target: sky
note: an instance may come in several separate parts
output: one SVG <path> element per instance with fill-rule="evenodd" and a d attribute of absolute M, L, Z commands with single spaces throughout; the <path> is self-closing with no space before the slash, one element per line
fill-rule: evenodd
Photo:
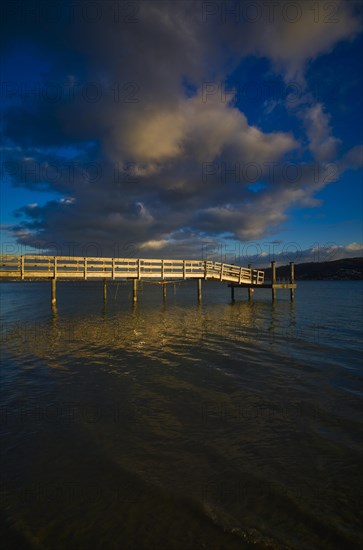
<path fill-rule="evenodd" d="M 279 263 L 328 260 L 362 256 L 363 208 L 363 74 L 362 3 L 354 0 L 320 1 L 220 1 L 178 0 L 106 1 L 10 0 L 1 2 L 1 48 L 0 71 L 1 94 L 0 151 L 1 208 L 1 253 L 6 254 L 36 253 L 69 256 L 194 258 L 262 266 L 275 258 Z"/>

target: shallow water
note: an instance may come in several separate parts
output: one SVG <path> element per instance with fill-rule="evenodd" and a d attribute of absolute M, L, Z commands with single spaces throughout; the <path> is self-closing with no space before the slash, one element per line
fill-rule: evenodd
<path fill-rule="evenodd" d="M 289 303 L 287 291 L 279 293 L 277 302 L 272 305 L 269 290 L 257 290 L 251 303 L 246 300 L 246 290 L 236 290 L 236 303 L 230 303 L 229 288 L 217 282 L 204 282 L 202 305 L 196 302 L 196 283 L 169 284 L 164 304 L 160 285 L 144 283 L 136 307 L 131 306 L 131 283 L 109 285 L 107 304 L 103 304 L 101 283 L 58 283 L 58 310 L 50 310 L 50 283 L 1 283 L 2 308 L 2 512 L 7 548 L 224 549 L 232 548 L 354 548 L 361 544 L 360 523 L 361 396 L 362 282 L 299 282 L 294 305 Z"/>

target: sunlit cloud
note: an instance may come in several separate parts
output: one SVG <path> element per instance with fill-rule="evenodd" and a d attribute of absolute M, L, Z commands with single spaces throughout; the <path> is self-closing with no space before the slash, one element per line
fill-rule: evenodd
<path fill-rule="evenodd" d="M 214 2 L 208 12 L 204 2 L 180 1 L 176 2 L 141 2 L 135 23 L 115 25 L 105 18 L 91 26 L 76 18 L 66 34 L 55 22 L 52 37 L 44 28 L 27 29 L 28 39 L 50 60 L 50 75 L 44 77 L 44 88 L 54 78 L 59 84 L 59 101 L 44 101 L 44 91 L 26 102 L 23 97 L 15 106 L 13 97 L 4 112 L 3 130 L 7 145 L 2 171 L 15 188 L 39 193 L 52 192 L 55 198 L 17 208 L 14 215 L 19 220 L 7 229 L 20 244 L 46 248 L 46 242 L 96 242 L 102 254 L 109 255 L 116 241 L 133 243 L 145 253 L 172 253 L 175 235 L 183 231 L 183 251 L 194 256 L 196 243 L 226 235 L 232 239 L 253 240 L 283 229 L 290 218 L 292 209 L 319 208 L 323 200 L 315 195 L 350 169 L 362 166 L 361 144 L 355 142 L 348 152 L 335 128 L 328 106 L 313 97 L 306 74 L 315 59 L 332 52 L 341 43 L 352 43 L 362 28 L 356 2 L 335 2 L 336 13 L 318 13 L 320 2 L 307 8 L 306 2 L 284 3 L 271 14 L 264 2 L 257 2 L 259 17 L 249 21 L 242 9 L 233 17 L 223 17 L 224 2 Z M 225 100 L 217 93 L 205 94 L 206 84 L 228 80 L 245 60 L 267 63 L 270 74 L 299 85 L 303 93 L 293 108 L 284 101 L 274 100 L 261 103 L 262 125 L 254 120 L 249 110 L 252 105 L 241 106 L 233 87 Z M 266 72 L 265 68 L 258 77 L 262 84 Z M 73 153 L 64 154 L 68 146 L 73 148 Z M 236 166 L 244 168 L 236 175 Z M 6 51 L 11 54 L 11 41 Z"/>

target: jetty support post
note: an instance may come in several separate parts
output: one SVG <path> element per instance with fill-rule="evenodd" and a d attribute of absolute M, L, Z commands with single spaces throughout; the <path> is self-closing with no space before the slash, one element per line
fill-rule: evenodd
<path fill-rule="evenodd" d="M 275 286 L 276 282 L 276 263 L 277 262 L 273 261 L 271 263 L 271 271 L 272 289 L 272 301 L 275 301 L 276 299 L 276 290 Z"/>
<path fill-rule="evenodd" d="M 57 258 L 56 255 L 53 259 L 53 266 L 54 270 L 53 272 L 53 276 L 51 280 L 51 303 L 52 307 L 56 307 L 56 290 L 57 270 Z"/>
<path fill-rule="evenodd" d="M 203 279 L 199 278 L 197 280 L 197 286 L 198 298 L 198 302 L 201 302 L 202 298 L 202 280 Z"/>
<path fill-rule="evenodd" d="M 290 262 L 290 283 L 293 284 L 295 283 L 294 274 L 294 262 Z M 295 295 L 294 288 L 291 288 L 290 291 L 290 301 L 293 302 L 294 300 Z"/>
<path fill-rule="evenodd" d="M 105 277 L 103 280 L 103 300 L 105 304 L 107 301 L 107 281 Z"/>
<path fill-rule="evenodd" d="M 166 299 L 166 292 L 167 292 L 165 280 L 165 268 L 164 261 L 162 258 L 161 263 L 161 273 L 162 283 L 163 297 L 163 301 L 167 300 Z"/>
<path fill-rule="evenodd" d="M 135 304 L 137 301 L 137 293 L 138 279 L 134 278 L 133 281 L 133 303 Z"/>
<path fill-rule="evenodd" d="M 248 287 L 248 300 L 251 301 L 253 293 L 253 291 L 252 287 Z M 253 273 L 251 270 L 251 283 L 253 283 Z M 248 264 L 248 268 L 251 269 L 251 264 Z"/>
<path fill-rule="evenodd" d="M 53 277 L 51 280 L 51 303 L 52 307 L 55 307 L 56 305 L 56 277 Z"/>
<path fill-rule="evenodd" d="M 230 286 L 231 290 L 231 301 L 234 302 L 235 300 L 234 292 L 235 288 L 232 282 Z"/>

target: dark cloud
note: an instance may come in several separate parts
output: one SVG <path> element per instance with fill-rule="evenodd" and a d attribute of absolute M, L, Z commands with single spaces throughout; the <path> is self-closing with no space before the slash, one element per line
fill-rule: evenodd
<path fill-rule="evenodd" d="M 279 10 L 273 22 L 265 11 L 255 22 L 240 11 L 236 21 L 223 17 L 224 2 L 175 1 L 151 1 L 138 2 L 77 2 L 72 13 L 65 2 L 17 2 L 18 12 L 6 2 L 3 7 L 7 29 L 4 35 L 5 53 L 9 54 L 17 40 L 32 42 L 48 61 L 49 69 L 32 99 L 25 101 L 20 92 L 4 114 L 3 135 L 13 148 L 3 163 L 3 169 L 16 186 L 56 192 L 60 197 L 41 205 L 26 205 L 17 212 L 21 220 L 12 230 L 19 243 L 46 248 L 49 243 L 64 242 L 97 243 L 103 254 L 109 255 L 114 242 L 131 243 L 148 255 L 163 253 L 193 255 L 203 242 L 226 234 L 238 239 L 257 239 L 283 224 L 290 206 L 315 206 L 314 193 L 329 183 L 329 163 L 336 161 L 336 176 L 356 162 L 357 152 L 345 155 L 344 161 L 337 161 L 340 140 L 333 136 L 328 115 L 321 104 L 309 101 L 300 112 L 308 143 L 307 147 L 291 132 L 276 131 L 268 133 L 250 124 L 246 116 L 237 108 L 233 96 L 223 102 L 218 95 L 202 95 L 206 83 L 225 79 L 245 55 L 268 57 L 272 67 L 286 78 L 295 78 L 304 85 L 304 70 L 309 60 L 330 50 L 338 41 L 355 37 L 361 21 L 354 15 L 355 3 L 338 2 L 339 18 L 333 26 L 320 19 L 312 27 L 310 19 L 314 14 L 306 10 L 303 2 L 295 3 L 302 11 L 302 17 L 292 23 L 293 14 Z M 54 148 L 71 146 L 78 151 L 68 155 L 54 152 Z M 304 147 L 310 152 L 311 161 L 303 160 Z M 263 188 L 253 190 L 251 184 L 264 182 Z M 257 4 L 264 11 L 266 2 Z"/>

